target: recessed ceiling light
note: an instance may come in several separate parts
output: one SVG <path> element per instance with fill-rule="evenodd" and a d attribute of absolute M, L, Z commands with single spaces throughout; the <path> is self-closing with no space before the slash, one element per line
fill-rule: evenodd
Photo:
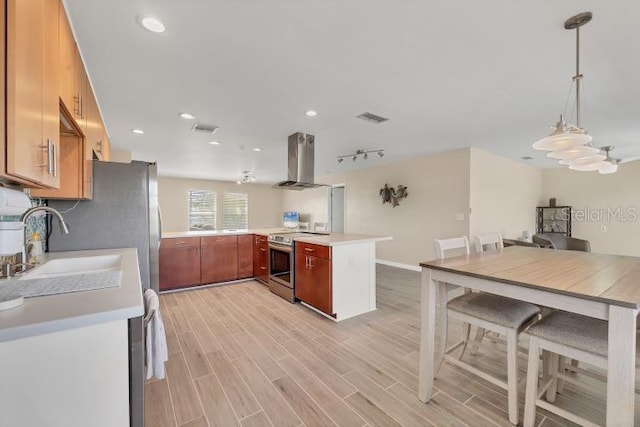
<path fill-rule="evenodd" d="M 163 23 L 157 19 L 153 17 L 146 17 L 141 19 L 141 23 L 143 27 L 149 31 L 156 33 L 161 33 L 165 31 L 165 27 Z"/>
<path fill-rule="evenodd" d="M 194 120 L 195 118 L 196 117 L 188 113 L 181 113 L 178 115 L 182 118 L 190 120 Z"/>
<path fill-rule="evenodd" d="M 258 147 L 254 147 L 256 148 L 253 148 L 253 151 L 259 152 L 263 150 L 262 149 Z"/>
<path fill-rule="evenodd" d="M 317 116 L 318 113 L 316 111 L 312 110 L 309 110 L 305 112 L 305 115 L 309 117 L 313 117 Z"/>
<path fill-rule="evenodd" d="M 131 130 L 133 133 L 140 134 L 144 134 L 144 131 L 140 129 L 133 129 Z"/>
<path fill-rule="evenodd" d="M 209 144 L 212 145 L 220 145 L 220 142 L 216 141 L 209 141 Z"/>

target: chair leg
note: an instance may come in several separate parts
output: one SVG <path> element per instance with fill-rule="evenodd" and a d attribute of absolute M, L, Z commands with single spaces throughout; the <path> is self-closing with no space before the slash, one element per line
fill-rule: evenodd
<path fill-rule="evenodd" d="M 558 367 L 560 373 L 565 374 L 566 374 L 566 370 L 567 360 L 564 356 L 559 356 Z M 557 378 L 557 393 L 562 393 L 563 389 L 564 389 L 565 381 L 559 378 L 558 380 Z"/>
<path fill-rule="evenodd" d="M 539 350 L 538 339 L 535 337 L 531 337 L 529 350 L 525 401 L 524 412 L 524 427 L 533 427 L 535 423 L 536 402 L 538 389 L 539 363 Z M 543 355 L 543 361 L 545 358 L 544 353 Z"/>
<path fill-rule="evenodd" d="M 448 301 L 447 290 L 447 284 L 440 282 L 438 289 L 440 304 L 440 341 L 436 353 L 434 375 L 436 377 L 443 363 L 447 346 L 448 332 L 448 326 L 447 305 Z"/>
<path fill-rule="evenodd" d="M 556 397 L 558 382 L 557 376 L 559 367 L 559 355 L 555 353 L 551 353 L 549 360 L 549 371 L 550 375 L 553 380 L 546 392 L 546 400 L 551 403 L 555 402 Z"/>
<path fill-rule="evenodd" d="M 509 420 L 512 424 L 517 425 L 519 420 L 518 409 L 518 382 L 517 359 L 517 352 L 518 334 L 517 330 L 508 330 L 507 335 L 507 360 L 508 406 Z"/>
<path fill-rule="evenodd" d="M 476 335 L 474 341 L 472 342 L 470 351 L 472 355 L 476 355 L 477 352 L 484 337 L 485 333 L 485 329 L 480 327 L 478 327 L 476 331 Z"/>
<path fill-rule="evenodd" d="M 463 337 L 464 343 L 458 357 L 459 361 L 462 358 L 468 345 L 470 336 L 470 324 L 468 323 L 464 323 L 463 326 Z"/>

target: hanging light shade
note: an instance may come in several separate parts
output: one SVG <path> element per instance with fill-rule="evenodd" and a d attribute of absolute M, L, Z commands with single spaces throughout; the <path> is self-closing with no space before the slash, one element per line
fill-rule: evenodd
<path fill-rule="evenodd" d="M 560 164 L 569 166 L 576 165 L 586 165 L 591 163 L 600 162 L 606 159 L 606 156 L 601 154 L 593 154 L 574 159 L 564 159 L 559 161 Z"/>
<path fill-rule="evenodd" d="M 606 164 L 610 162 L 602 161 L 597 161 L 592 163 L 572 165 L 568 167 L 570 168 L 570 169 L 578 171 L 594 171 L 598 170 L 602 167 L 606 166 Z"/>
<path fill-rule="evenodd" d="M 620 160 L 611 157 L 610 152 L 615 147 L 611 146 L 606 146 L 601 148 L 606 154 L 606 160 L 599 166 L 598 170 L 600 174 L 611 174 L 617 172 L 618 166 Z"/>
<path fill-rule="evenodd" d="M 565 150 L 555 151 L 547 153 L 547 157 L 560 160 L 569 160 L 587 156 L 598 153 L 600 150 L 597 148 L 587 145 L 580 145 Z"/>
<path fill-rule="evenodd" d="M 605 161 L 598 169 L 599 173 L 602 174 L 611 174 L 617 172 L 618 167 L 618 163 L 613 163 L 610 161 Z"/>
<path fill-rule="evenodd" d="M 539 140 L 532 145 L 534 149 L 546 151 L 560 151 L 583 145 L 591 142 L 592 137 L 585 132 L 584 130 L 565 122 L 562 114 L 552 133 L 550 135 Z"/>
<path fill-rule="evenodd" d="M 580 28 L 592 20 L 592 15 L 589 11 L 571 17 L 565 21 L 564 28 L 568 30 L 575 30 L 576 36 L 576 67 L 575 74 L 572 78 L 572 84 L 575 84 L 575 125 L 566 122 L 562 114 L 551 135 L 541 139 L 533 144 L 533 149 L 548 151 L 547 157 L 561 160 L 560 164 L 568 166 L 573 170 L 588 171 L 601 170 L 605 173 L 614 173 L 616 164 L 608 156 L 608 150 L 605 155 L 601 154 L 599 149 L 595 148 L 591 145 L 592 138 L 581 125 L 581 93 L 583 76 L 580 71 Z"/>

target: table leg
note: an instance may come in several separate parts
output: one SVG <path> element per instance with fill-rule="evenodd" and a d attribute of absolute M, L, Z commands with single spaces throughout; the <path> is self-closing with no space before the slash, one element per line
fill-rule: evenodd
<path fill-rule="evenodd" d="M 433 392 L 435 352 L 435 324 L 436 304 L 438 283 L 431 279 L 431 270 L 426 268 L 422 268 L 421 303 L 420 342 L 419 371 L 419 400 L 426 403 L 430 400 Z"/>
<path fill-rule="evenodd" d="M 608 344 L 607 400 L 606 411 L 607 426 L 634 426 L 634 399 L 635 377 L 636 343 L 636 318 L 638 310 L 612 305 L 609 309 Z"/>

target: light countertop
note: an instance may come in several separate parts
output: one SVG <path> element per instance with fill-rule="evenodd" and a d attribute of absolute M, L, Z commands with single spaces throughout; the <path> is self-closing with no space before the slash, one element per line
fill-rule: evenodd
<path fill-rule="evenodd" d="M 346 233 L 313 234 L 311 231 L 307 236 L 293 238 L 296 241 L 331 246 L 380 241 L 392 240 L 392 237 L 388 236 Z M 239 235 L 254 234 L 267 236 L 273 234 L 299 233 L 304 231 L 282 228 L 268 228 L 264 229 L 253 229 L 229 231 L 212 230 L 210 231 L 194 231 L 172 232 L 162 232 L 162 238 L 178 238 L 235 235 Z"/>
<path fill-rule="evenodd" d="M 227 231 L 219 230 L 188 231 L 162 232 L 161 237 L 164 238 L 178 238 L 195 237 L 218 236 L 225 236 L 254 234 L 268 236 L 269 234 L 293 232 L 292 230 L 283 228 L 264 228 L 260 229 L 251 229 Z"/>
<path fill-rule="evenodd" d="M 65 293 L 24 299 L 24 305 L 0 312 L 0 342 L 7 341 L 118 320 L 136 317 L 144 315 L 144 308 L 138 263 L 137 250 L 133 248 L 122 249 L 56 252 L 45 254 L 43 262 L 54 259 L 104 255 L 122 255 L 122 279 L 119 286 L 87 291 Z"/>
<path fill-rule="evenodd" d="M 316 235 L 310 234 L 309 236 L 297 237 L 293 240 L 301 242 L 317 244 L 327 246 L 333 246 L 353 244 L 359 243 L 374 242 L 392 240 L 391 236 L 368 235 L 364 234 L 346 233 L 333 233 L 326 235 Z"/>

